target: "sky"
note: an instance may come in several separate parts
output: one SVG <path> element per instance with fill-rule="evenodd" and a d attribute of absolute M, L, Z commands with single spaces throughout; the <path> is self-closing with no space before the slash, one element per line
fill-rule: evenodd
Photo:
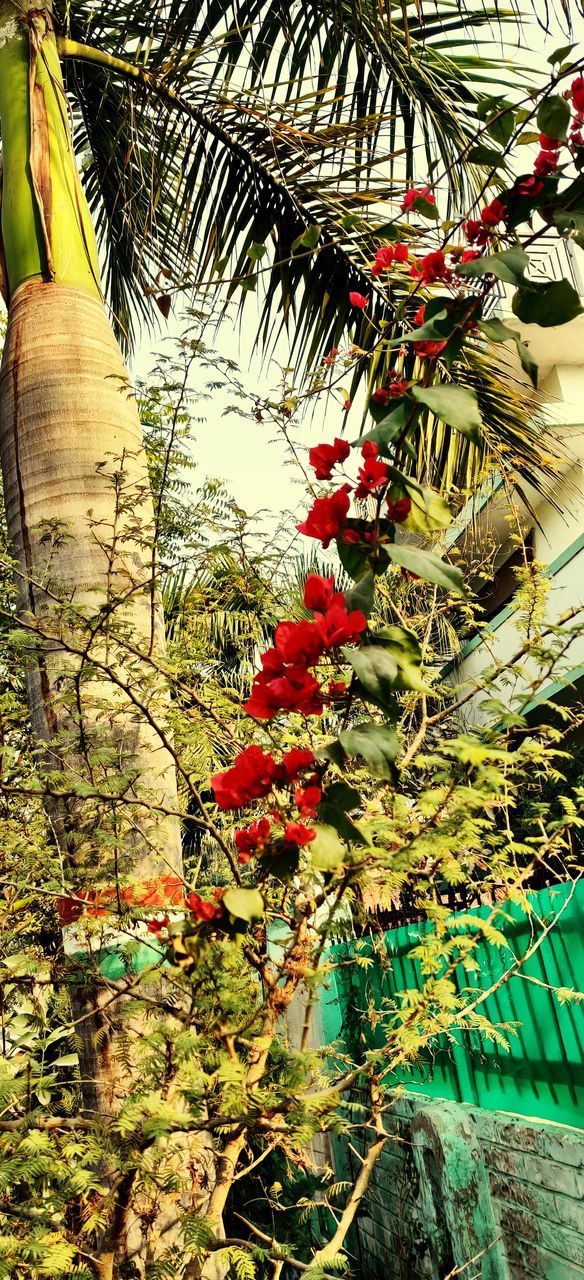
<path fill-rule="evenodd" d="M 300 468 L 291 462 L 286 443 L 269 422 L 262 423 L 223 413 L 229 400 L 220 392 L 213 392 L 209 403 L 197 405 L 197 415 L 202 413 L 205 420 L 194 427 L 194 456 L 197 463 L 196 484 L 208 477 L 221 477 L 232 496 L 250 515 L 262 509 L 265 520 L 277 520 L 283 511 L 303 512 L 306 506 L 306 490 Z M 274 360 L 264 365 L 253 348 L 257 304 L 254 295 L 246 300 L 243 326 L 226 319 L 215 337 L 207 336 L 208 343 L 238 363 L 243 384 L 250 394 L 269 395 L 278 385 L 280 378 L 279 364 L 286 365 L 285 343 L 280 343 Z M 524 31 L 519 47 L 506 43 L 505 54 L 525 66 L 527 52 L 529 64 L 545 68 L 547 55 L 559 46 L 567 43 L 566 36 L 557 23 L 547 36 L 533 21 Z M 146 381 L 160 351 L 168 347 L 168 338 L 180 334 L 185 323 L 179 311 L 174 310 L 155 342 L 144 342 L 134 358 L 132 374 Z M 342 415 L 329 415 L 325 428 L 323 417 L 324 409 L 315 412 L 295 433 L 295 439 L 304 450 L 323 439 L 332 437 L 341 424 Z M 579 19 L 572 40 L 584 42 L 584 19 Z M 195 390 L 202 385 L 201 370 L 194 369 L 191 386 Z M 355 434 L 358 434 L 360 413 L 354 411 Z"/>

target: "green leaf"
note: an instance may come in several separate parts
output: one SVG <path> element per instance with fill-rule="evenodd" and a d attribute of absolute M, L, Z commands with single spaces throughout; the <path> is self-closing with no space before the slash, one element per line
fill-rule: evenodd
<path fill-rule="evenodd" d="M 361 610 L 368 618 L 373 607 L 375 590 L 375 578 L 372 571 L 368 570 L 357 582 L 355 586 L 345 593 L 346 606 L 348 611 L 357 610 Z"/>
<path fill-rule="evenodd" d="M 244 920 L 249 923 L 262 918 L 264 913 L 264 899 L 258 889 L 232 888 L 226 891 L 222 900 L 229 913 L 236 918 Z"/>
<path fill-rule="evenodd" d="M 429 409 L 437 417 L 476 443 L 480 443 L 480 429 L 482 422 L 475 391 L 452 384 L 440 384 L 427 388 L 417 385 L 412 385 L 411 392 L 415 399 Z"/>
<path fill-rule="evenodd" d="M 343 542 L 340 537 L 336 542 L 338 555 L 342 565 L 348 575 L 357 583 L 369 570 L 369 562 L 371 554 L 371 548 L 366 546 L 358 546 Z M 351 528 L 351 522 L 347 521 L 346 527 Z"/>
<path fill-rule="evenodd" d="M 238 283 L 244 292 L 255 292 L 257 285 L 257 277 L 254 275 L 248 275 L 241 278 Z"/>
<path fill-rule="evenodd" d="M 473 278 L 481 277 L 487 274 L 491 274 L 505 282 L 518 286 L 524 283 L 524 274 L 529 264 L 529 257 L 522 250 L 512 249 L 485 256 L 457 266 L 457 274 Z"/>
<path fill-rule="evenodd" d="M 502 146 L 506 146 L 511 139 L 513 135 L 515 124 L 515 119 L 513 110 L 509 109 L 495 114 L 493 118 L 488 121 L 487 126 L 487 132 L 492 138 Z"/>
<path fill-rule="evenodd" d="M 326 802 L 332 804 L 346 812 L 350 812 L 361 806 L 362 802 L 361 796 L 358 790 L 344 781 L 340 780 L 331 784 L 324 790 L 322 799 Z"/>
<path fill-rule="evenodd" d="M 341 650 L 344 658 L 351 666 L 358 677 L 361 696 L 383 709 L 394 706 L 393 690 L 396 686 L 398 675 L 398 666 L 391 653 L 385 648 L 374 645 L 368 645 L 361 649 L 353 649 L 346 647 Z"/>
<path fill-rule="evenodd" d="M 359 220 L 359 215 L 355 213 L 349 213 L 340 219 L 340 225 L 343 229 L 348 231 L 352 230 Z"/>
<path fill-rule="evenodd" d="M 547 61 L 553 66 L 557 63 L 562 63 L 572 52 L 576 46 L 575 44 L 570 44 L 565 46 L 561 46 L 548 57 Z"/>
<path fill-rule="evenodd" d="M 416 212 L 426 219 L 435 221 L 439 219 L 439 214 L 435 205 L 427 200 L 425 197 L 418 197 L 415 202 L 414 207 Z"/>
<path fill-rule="evenodd" d="M 440 557 L 429 551 L 407 544 L 393 544 L 386 547 L 387 552 L 393 562 L 403 568 L 426 581 L 442 587 L 451 592 L 463 596 L 468 595 L 460 570 L 447 563 Z"/>
<path fill-rule="evenodd" d="M 267 249 L 266 245 L 261 243 L 253 243 L 247 251 L 247 256 L 253 261 L 259 261 L 267 253 Z"/>
<path fill-rule="evenodd" d="M 537 124 L 540 131 L 552 139 L 561 140 L 566 138 L 571 115 L 569 103 L 560 95 L 551 95 L 542 101 L 537 112 Z"/>
<path fill-rule="evenodd" d="M 364 833 L 361 829 L 347 814 L 343 809 L 323 799 L 318 809 L 319 818 L 326 824 L 333 827 L 342 838 L 349 843 L 365 846 L 370 843 L 370 836 Z"/>
<path fill-rule="evenodd" d="M 490 168 L 497 168 L 506 164 L 505 158 L 500 151 L 488 147 L 482 144 L 478 144 L 470 149 L 467 155 L 468 161 L 480 166 L 486 166 Z"/>
<path fill-rule="evenodd" d="M 480 321 L 478 327 L 490 341 L 497 343 L 511 341 L 515 343 L 522 366 L 530 378 L 534 387 L 537 387 L 538 377 L 538 366 L 518 333 L 497 319 L 487 321 Z"/>
<path fill-rule="evenodd" d="M 78 1055 L 75 1053 L 69 1053 L 71 1054 L 64 1055 L 56 1059 L 51 1063 L 51 1067 L 64 1066 L 74 1066 L 78 1065 L 79 1061 Z"/>
<path fill-rule="evenodd" d="M 339 734 L 339 741 L 346 755 L 361 755 L 366 761 L 373 775 L 380 778 L 393 779 L 395 771 L 394 764 L 399 747 L 399 741 L 394 728 L 389 725 L 370 722 L 363 722 Z"/>
<path fill-rule="evenodd" d="M 412 504 L 409 516 L 403 523 L 402 527 L 408 531 L 418 533 L 425 533 L 449 527 L 452 521 L 452 515 L 448 503 L 435 491 L 425 488 L 407 486 L 410 499 Z"/>
<path fill-rule="evenodd" d="M 391 413 L 387 413 L 387 406 L 369 405 L 370 411 L 378 426 L 367 433 L 362 435 L 356 440 L 352 442 L 352 447 L 360 447 L 367 440 L 371 440 L 380 445 L 388 445 L 401 431 L 405 425 L 412 408 L 411 402 L 402 401 Z"/>
<path fill-rule="evenodd" d="M 310 249 L 314 249 L 319 241 L 322 231 L 321 225 L 313 224 L 305 229 L 303 233 L 294 239 L 291 246 L 292 252 L 301 248 Z"/>
<path fill-rule="evenodd" d="M 326 872 L 333 872 L 343 865 L 346 854 L 345 848 L 341 842 L 338 834 L 333 826 L 322 824 L 315 824 L 316 836 L 307 848 L 311 863 L 318 870 Z"/>
<path fill-rule="evenodd" d="M 389 651 L 397 667 L 397 676 L 395 682 L 395 688 L 399 690 L 413 690 L 421 692 L 428 692 L 430 687 L 424 681 L 420 673 L 422 658 L 421 648 L 418 639 L 412 631 L 401 626 L 389 624 L 374 634 L 374 641 Z"/>
<path fill-rule="evenodd" d="M 563 279 L 559 281 L 553 281 L 535 288 L 518 289 L 512 300 L 512 311 L 523 323 L 534 323 L 546 328 L 567 323 L 583 312 L 578 293 L 568 281 Z"/>

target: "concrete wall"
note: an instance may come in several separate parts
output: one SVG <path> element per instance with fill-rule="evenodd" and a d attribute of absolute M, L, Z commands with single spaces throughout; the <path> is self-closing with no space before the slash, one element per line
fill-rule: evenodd
<path fill-rule="evenodd" d="M 444 1280 L 454 1273 L 468 1280 L 584 1280 L 584 1131 L 419 1096 L 399 1099 L 386 1118 L 386 1128 L 395 1135 L 382 1154 L 352 1237 L 353 1273 L 367 1280 Z M 359 1161 L 346 1149 L 340 1158 L 339 1177 L 350 1161 L 355 1174 Z"/>

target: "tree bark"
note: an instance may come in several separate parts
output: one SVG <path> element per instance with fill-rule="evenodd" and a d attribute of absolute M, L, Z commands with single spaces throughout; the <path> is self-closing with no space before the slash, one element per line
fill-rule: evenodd
<path fill-rule="evenodd" d="M 163 908 L 181 888 L 182 866 L 175 763 L 168 724 L 169 696 L 159 669 L 164 652 L 163 618 L 156 583 L 153 512 L 139 418 L 122 358 L 103 307 L 91 221 L 77 175 L 49 2 L 0 0 L 0 129 L 3 149 L 1 265 L 3 290 L 9 306 L 7 337 L 0 372 L 0 449 L 8 530 L 17 561 L 22 625 L 30 639 L 28 694 L 32 723 L 51 769 L 59 770 L 69 796 L 48 812 L 69 892 L 91 888 L 110 896 L 108 922 L 129 900 L 151 895 Z M 139 1080 L 137 1065 L 129 1074 L 117 1056 L 117 1013 L 106 1007 L 107 991 L 87 965 L 88 980 L 74 996 L 85 1112 L 110 1117 Z M 128 1175 L 103 1254 L 101 1276 L 115 1276 L 130 1247 L 126 1219 L 135 1188 Z M 183 1169 L 192 1163 L 195 1199 L 202 1200 L 196 1174 L 198 1156 L 208 1167 L 210 1146 L 199 1138 L 185 1154 L 183 1139 L 179 1156 Z M 131 1242 L 134 1274 L 143 1274 L 140 1239 Z M 84 948 L 82 942 L 65 927 L 70 950 Z M 158 1205 L 160 1222 L 168 1218 L 169 1206 Z M 99 798 L 111 789 L 111 803 Z"/>

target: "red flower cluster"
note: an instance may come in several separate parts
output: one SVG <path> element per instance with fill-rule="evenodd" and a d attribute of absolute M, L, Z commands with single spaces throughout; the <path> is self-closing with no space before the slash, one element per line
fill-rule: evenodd
<path fill-rule="evenodd" d="M 258 820 L 251 823 L 249 827 L 236 830 L 234 838 L 235 845 L 238 852 L 238 862 L 242 864 L 248 863 L 252 856 L 259 854 L 263 851 L 269 840 L 271 829 L 270 820 L 265 816 Z"/>
<path fill-rule="evenodd" d="M 447 266 L 445 254 L 442 250 L 437 250 L 427 254 L 423 259 L 416 260 L 410 268 L 410 275 L 418 279 L 422 284 L 430 285 L 439 281 L 449 282 L 452 278 L 452 270 Z"/>
<path fill-rule="evenodd" d="M 318 682 L 309 670 L 326 651 L 357 638 L 366 625 L 366 620 L 361 611 L 347 612 L 344 595 L 333 591 L 333 579 L 310 575 L 304 602 L 311 601 L 316 614 L 315 621 L 283 622 L 276 628 L 273 647 L 261 656 L 262 670 L 255 677 L 251 696 L 245 704 L 246 711 L 257 719 L 271 719 L 281 711 L 294 711 L 306 715 L 320 715 L 323 709 L 324 699 Z"/>
<path fill-rule="evenodd" d="M 408 212 L 416 209 L 418 200 L 423 200 L 431 204 L 435 204 L 435 197 L 432 193 L 429 187 L 417 189 L 412 188 L 405 193 L 401 206 L 401 212 Z"/>
<path fill-rule="evenodd" d="M 230 769 L 215 776 L 211 781 L 216 801 L 220 808 L 225 809 L 242 807 L 250 801 L 267 795 L 278 777 L 278 768 L 272 756 L 262 751 L 260 747 L 253 745 L 248 747 L 238 756 Z"/>
<path fill-rule="evenodd" d="M 401 498 L 394 501 L 390 498 L 387 498 L 388 518 L 395 523 L 401 523 L 406 520 L 410 513 L 412 504 L 410 498 Z"/>
<path fill-rule="evenodd" d="M 322 362 L 324 366 L 329 366 L 333 364 L 335 359 L 339 353 L 339 348 L 333 347 L 328 355 L 324 356 Z"/>
<path fill-rule="evenodd" d="M 584 77 L 580 76 L 572 81 L 571 88 L 572 101 L 575 109 L 578 114 L 584 114 Z"/>
<path fill-rule="evenodd" d="M 284 830 L 284 846 L 289 846 L 304 847 L 315 839 L 317 834 L 315 830 L 300 822 L 291 822 L 286 823 Z"/>
<path fill-rule="evenodd" d="M 389 478 L 389 471 L 388 466 L 378 458 L 379 448 L 373 441 L 366 441 L 361 451 L 363 463 L 358 472 L 359 483 L 355 491 L 355 497 L 359 499 L 366 498 L 377 489 L 387 486 Z"/>
<path fill-rule="evenodd" d="M 369 302 L 369 297 L 362 294 L 356 291 L 351 291 L 349 294 L 349 300 L 352 306 L 361 310 L 365 310 Z"/>
<path fill-rule="evenodd" d="M 339 536 L 344 526 L 350 505 L 350 486 L 344 485 L 332 495 L 316 499 L 304 522 L 296 526 L 298 530 L 306 536 L 314 538 L 322 542 L 323 548 L 327 549 L 333 539 Z"/>
<path fill-rule="evenodd" d="M 371 402 L 377 405 L 385 406 L 394 398 L 400 397 L 407 391 L 409 384 L 407 380 L 400 378 L 399 372 L 395 369 L 389 369 L 387 376 L 389 380 L 389 385 L 380 387 L 371 395 Z"/>
<path fill-rule="evenodd" d="M 504 222 L 508 212 L 506 204 L 500 198 L 496 198 L 481 210 L 479 219 L 469 219 L 463 225 L 463 231 L 468 243 L 474 245 L 485 246 L 489 241 L 493 230 L 499 226 L 502 221 Z"/>
<path fill-rule="evenodd" d="M 334 466 L 345 461 L 350 453 L 350 445 L 345 441 L 337 437 L 332 444 L 325 443 L 312 447 L 309 451 L 309 461 L 314 470 L 317 480 L 330 480 L 332 476 L 332 470 Z"/>
<path fill-rule="evenodd" d="M 409 253 L 408 245 L 401 243 L 397 244 L 384 246 L 376 251 L 375 260 L 371 267 L 371 274 L 374 278 L 380 276 L 384 271 L 389 270 L 394 263 L 404 263 L 408 261 Z"/>
<path fill-rule="evenodd" d="M 185 903 L 196 920 L 203 922 L 207 922 L 220 917 L 223 913 L 223 907 L 220 900 L 224 891 L 219 889 L 214 891 L 215 903 L 204 900 L 197 892 L 190 892 L 185 898 Z"/>
<path fill-rule="evenodd" d="M 303 817 L 308 817 L 313 818 L 316 816 L 317 808 L 322 798 L 322 793 L 320 785 L 313 783 L 304 788 L 297 788 L 294 794 L 294 799 L 295 803 Z"/>

